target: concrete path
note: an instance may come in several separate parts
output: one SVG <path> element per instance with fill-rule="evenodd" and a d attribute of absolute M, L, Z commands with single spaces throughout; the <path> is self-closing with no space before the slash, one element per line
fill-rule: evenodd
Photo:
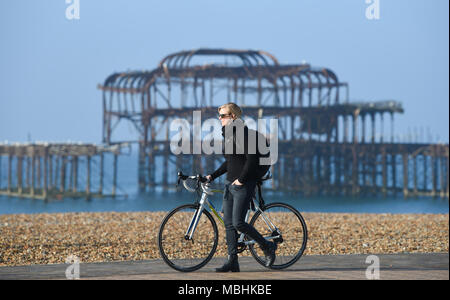
<path fill-rule="evenodd" d="M 244 257 L 240 258 L 241 273 L 230 273 L 220 274 L 214 272 L 214 268 L 223 265 L 224 258 L 215 258 L 201 270 L 189 273 L 181 273 L 170 268 L 161 260 L 134 261 L 128 262 L 91 263 L 79 263 L 80 279 L 104 279 L 119 280 L 124 279 L 131 280 L 135 279 L 154 280 L 238 280 L 242 279 L 263 280 L 270 280 L 285 279 L 289 280 L 306 279 L 344 279 L 366 280 L 366 270 L 373 263 L 366 263 L 367 255 L 305 255 L 295 264 L 286 270 L 278 271 L 269 270 L 261 266 L 251 257 Z M 432 253 L 428 254 L 378 254 L 380 269 L 379 276 L 381 280 L 401 279 L 410 280 L 430 279 L 449 280 L 449 253 Z M 57 265 L 41 265 L 6 267 L 0 267 L 0 280 L 41 279 L 66 279 L 66 270 L 70 264 L 59 264 Z"/>

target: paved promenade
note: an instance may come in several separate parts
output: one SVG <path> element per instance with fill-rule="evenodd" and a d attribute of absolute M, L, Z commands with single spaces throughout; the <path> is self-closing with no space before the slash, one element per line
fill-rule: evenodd
<path fill-rule="evenodd" d="M 310 279 L 366 280 L 366 269 L 371 265 L 365 262 L 368 255 L 306 255 L 295 264 L 286 270 L 280 271 L 269 270 L 261 266 L 251 257 L 240 258 L 241 272 L 220 274 L 214 272 L 214 268 L 223 264 L 224 258 L 215 258 L 201 270 L 190 273 L 182 273 L 171 269 L 161 260 L 155 260 L 124 262 L 96 263 L 80 263 L 80 279 L 84 279 L 139 280 L 232 280 L 248 279 L 257 280 L 273 280 L 282 279 L 293 280 Z M 421 279 L 438 280 L 449 280 L 449 253 L 431 253 L 429 254 L 378 254 L 380 265 L 380 280 L 396 279 L 405 280 Z M 55 265 L 41 265 L 6 267 L 0 267 L 0 280 L 23 279 L 66 279 L 65 273 L 70 264 L 57 264 Z"/>

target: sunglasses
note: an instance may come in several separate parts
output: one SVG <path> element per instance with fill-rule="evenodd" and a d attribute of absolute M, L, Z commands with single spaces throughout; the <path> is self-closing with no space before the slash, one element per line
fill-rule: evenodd
<path fill-rule="evenodd" d="M 222 118 L 229 117 L 232 115 L 230 114 L 219 114 L 219 116 L 218 114 L 219 118 Z"/>

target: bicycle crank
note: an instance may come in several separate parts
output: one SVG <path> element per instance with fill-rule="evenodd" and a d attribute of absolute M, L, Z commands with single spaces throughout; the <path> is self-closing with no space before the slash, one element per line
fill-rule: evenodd
<path fill-rule="evenodd" d="M 283 239 L 281 233 L 279 231 L 275 230 L 276 231 L 273 231 L 271 235 L 273 237 L 277 237 L 272 240 L 277 244 L 279 244 L 283 243 Z"/>
<path fill-rule="evenodd" d="M 238 242 L 237 247 L 237 252 L 240 253 L 241 253 L 247 249 L 247 244 L 246 246 L 244 242 Z"/>

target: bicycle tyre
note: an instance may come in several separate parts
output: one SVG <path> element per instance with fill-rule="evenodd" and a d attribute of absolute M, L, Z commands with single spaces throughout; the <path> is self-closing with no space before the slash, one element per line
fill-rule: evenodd
<path fill-rule="evenodd" d="M 263 211 L 272 215 L 268 217 L 280 231 L 282 235 L 282 239 L 277 241 L 278 248 L 276 252 L 277 257 L 274 263 L 270 268 L 273 269 L 283 269 L 292 265 L 300 259 L 306 248 L 308 236 L 306 223 L 300 212 L 290 205 L 283 203 L 273 203 L 266 205 L 263 209 Z M 267 230 L 267 226 L 259 225 L 259 223 L 265 224 L 261 217 L 261 212 L 258 210 L 251 219 L 250 224 L 256 228 L 264 237 L 269 236 L 275 233 L 264 232 L 264 226 Z M 257 262 L 264 266 L 265 266 L 265 258 L 262 251 L 256 243 L 248 246 L 250 251 Z M 272 213 L 282 209 L 290 214 L 287 216 L 280 216 L 278 221 L 274 220 L 277 215 Z M 292 238 L 287 236 L 288 230 L 299 234 L 298 238 Z M 289 259 L 285 262 L 283 262 L 284 259 Z M 297 225 L 293 225 L 295 221 Z"/>
<path fill-rule="evenodd" d="M 163 220 L 160 226 L 158 236 L 158 246 L 162 259 L 172 268 L 181 272 L 190 272 L 198 270 L 207 264 L 212 258 L 217 248 L 218 242 L 218 231 L 216 222 L 212 216 L 207 210 L 203 210 L 202 215 L 197 227 L 193 240 L 186 240 L 184 236 L 194 212 L 198 209 L 199 205 L 189 204 L 177 207 L 168 213 Z M 199 229 L 208 221 L 211 228 L 204 229 L 208 232 L 214 235 L 213 240 L 206 243 L 200 242 L 196 239 L 200 234 Z M 203 251 L 204 255 L 199 258 L 190 257 L 186 259 L 188 248 L 195 244 L 200 247 L 191 253 L 196 254 Z M 174 240 L 166 243 L 168 236 L 174 236 Z M 178 254 L 180 250 L 183 251 L 178 259 L 174 254 Z M 210 246 L 210 249 L 205 249 L 205 246 Z M 188 214 L 187 210 L 192 210 Z M 189 266 L 184 266 L 185 262 Z M 182 215 L 183 211 L 186 215 Z M 174 244 L 178 242 L 182 244 Z M 174 251 L 178 248 L 178 252 Z"/>

